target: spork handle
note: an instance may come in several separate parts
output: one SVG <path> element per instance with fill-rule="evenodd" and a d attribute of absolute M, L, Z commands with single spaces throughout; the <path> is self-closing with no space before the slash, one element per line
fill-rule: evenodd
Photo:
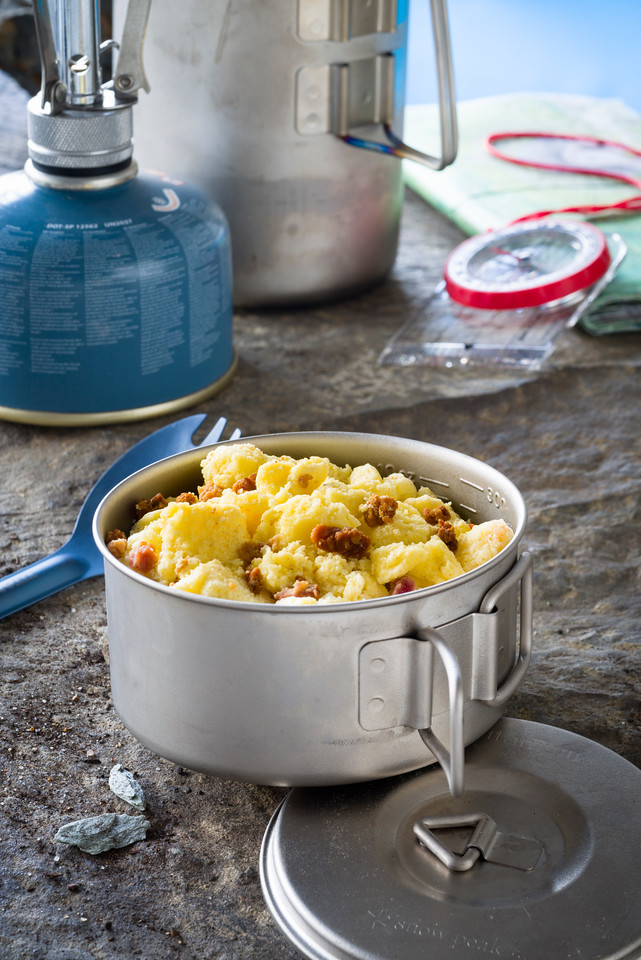
<path fill-rule="evenodd" d="M 88 561 L 68 550 L 64 544 L 58 551 L 12 573 L 0 579 L 0 619 L 39 601 L 85 578 L 87 574 Z"/>

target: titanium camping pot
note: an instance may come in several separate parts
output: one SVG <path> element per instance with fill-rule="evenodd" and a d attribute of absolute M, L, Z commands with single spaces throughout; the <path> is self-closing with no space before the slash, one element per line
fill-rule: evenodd
<path fill-rule="evenodd" d="M 383 474 L 400 471 L 430 488 L 475 523 L 501 516 L 514 530 L 514 539 L 492 561 L 448 583 L 384 599 L 310 607 L 251 604 L 187 595 L 145 579 L 114 558 L 103 544 L 108 530 L 129 527 L 134 503 L 160 491 L 167 497 L 199 485 L 202 448 L 168 458 L 129 477 L 105 497 L 95 516 L 93 533 L 105 559 L 112 692 L 115 706 L 127 728 L 153 751 L 180 764 L 215 775 L 261 783 L 293 786 L 272 817 L 260 853 L 261 884 L 267 905 L 282 934 L 309 960 L 466 960 L 479 955 L 516 960 L 637 960 L 641 959 L 640 771 L 621 757 L 583 737 L 544 724 L 501 718 L 502 707 L 527 670 L 531 646 L 531 561 L 520 549 L 526 516 L 523 498 L 511 482 L 491 467 L 458 452 L 412 440 L 345 433 L 298 433 L 249 438 L 268 454 L 327 457 L 339 464 L 374 463 Z"/>
<path fill-rule="evenodd" d="M 235 305 L 245 307 L 307 304 L 344 297 L 371 287 L 388 273 L 396 257 L 403 196 L 402 159 L 406 157 L 438 171 L 454 161 L 457 150 L 456 104 L 446 0 L 430 0 L 433 38 L 425 36 L 425 63 L 433 63 L 439 86 L 440 143 L 433 143 L 434 157 L 403 143 L 409 0 L 190 0 L 153 0 L 145 38 L 145 67 L 154 95 L 141 98 L 136 121 L 136 152 L 142 166 L 179 171 L 220 206 L 230 224 Z M 126 0 L 114 0 L 114 18 L 120 23 Z"/>
<path fill-rule="evenodd" d="M 198 487 L 203 449 L 174 456 L 132 475 L 105 498 L 95 518 L 95 536 L 105 558 L 111 679 L 114 704 L 124 723 L 139 740 L 161 755 L 183 765 L 222 777 L 274 785 L 316 785 L 352 782 L 394 775 L 423 766 L 442 750 L 454 748 L 460 769 L 463 741 L 470 743 L 492 726 L 525 671 L 530 651 L 531 587 L 529 556 L 517 557 L 526 517 L 523 499 L 512 483 L 492 468 L 461 453 L 417 441 L 350 433 L 300 433 L 251 438 L 266 453 L 295 456 L 323 455 L 340 464 L 374 463 L 383 474 L 402 471 L 458 507 L 466 518 L 479 522 L 501 516 L 515 532 L 504 551 L 481 567 L 450 582 L 385 599 L 302 607 L 236 602 L 186 594 L 143 577 L 112 556 L 103 543 L 108 530 L 131 528 L 133 504 L 160 491 L 165 497 Z M 515 625 L 520 594 L 520 644 Z M 455 744 L 450 744 L 450 726 L 456 727 Z"/>

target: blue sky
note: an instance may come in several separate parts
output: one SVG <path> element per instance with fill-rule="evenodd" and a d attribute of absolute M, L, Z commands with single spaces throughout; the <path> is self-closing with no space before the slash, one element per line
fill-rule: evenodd
<path fill-rule="evenodd" d="M 449 0 L 448 5 L 454 60 L 457 99 L 462 100 L 502 93 L 532 91 L 587 94 L 591 96 L 619 98 L 641 113 L 641 0 L 483 0 Z M 437 99 L 432 38 L 428 0 L 410 0 L 410 29 L 407 103 L 431 102 Z"/>

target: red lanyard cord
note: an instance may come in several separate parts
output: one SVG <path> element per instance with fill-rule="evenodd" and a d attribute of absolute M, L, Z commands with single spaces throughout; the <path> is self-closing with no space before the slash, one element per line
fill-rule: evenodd
<path fill-rule="evenodd" d="M 491 155 L 514 164 L 556 171 L 603 177 L 618 180 L 629 184 L 641 191 L 641 180 L 626 174 L 605 170 L 552 163 L 515 157 L 505 153 L 496 146 L 497 141 L 509 139 L 549 139 L 575 141 L 593 145 L 597 147 L 609 147 L 618 149 L 641 159 L 641 151 L 617 142 L 586 136 L 553 133 L 531 132 L 501 132 L 492 134 L 486 139 L 486 148 Z M 633 212 L 641 209 L 641 194 L 637 194 L 619 202 L 600 205 L 582 205 L 553 210 L 540 211 L 511 221 L 515 223 L 525 220 L 542 218 L 557 213 L 593 214 L 611 212 Z"/>

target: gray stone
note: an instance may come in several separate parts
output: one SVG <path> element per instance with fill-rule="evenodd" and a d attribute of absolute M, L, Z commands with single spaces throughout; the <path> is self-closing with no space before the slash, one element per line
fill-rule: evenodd
<path fill-rule="evenodd" d="M 109 779 L 109 787 L 115 795 L 129 804 L 140 810 L 144 810 L 146 805 L 144 791 L 131 772 L 127 770 L 120 764 L 116 764 L 110 772 Z"/>
<path fill-rule="evenodd" d="M 150 822 L 142 817 L 136 817 L 125 814 L 108 813 L 67 823 L 60 827 L 54 837 L 54 841 L 76 846 L 83 851 L 94 855 L 127 846 L 145 838 Z"/>

